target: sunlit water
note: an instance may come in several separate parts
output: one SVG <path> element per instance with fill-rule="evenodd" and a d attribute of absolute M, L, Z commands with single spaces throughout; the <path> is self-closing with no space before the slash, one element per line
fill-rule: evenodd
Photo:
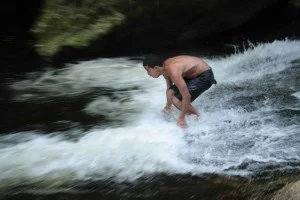
<path fill-rule="evenodd" d="M 201 175 L 211 173 L 249 177 L 272 171 L 298 170 L 300 157 L 300 42 L 287 40 L 253 46 L 242 53 L 238 53 L 226 57 L 204 58 L 213 69 L 218 84 L 213 86 L 192 104 L 200 111 L 201 116 L 198 120 L 188 117 L 189 128 L 185 132 L 176 126 L 177 109 L 172 109 L 172 116 L 164 116 L 161 111 L 165 104 L 165 82 L 163 78 L 153 79 L 147 76 L 140 61 L 128 58 L 100 59 L 76 64 L 57 70 L 52 69 L 29 74 L 27 79 L 11 83 L 10 87 L 15 93 L 14 101 L 23 102 L 49 102 L 58 97 L 78 98 L 90 93 L 88 101 L 79 112 L 94 116 L 104 116 L 108 123 L 94 124 L 87 130 L 74 126 L 67 131 L 42 134 L 37 130 L 0 135 L 0 189 L 25 185 L 37 185 L 42 188 L 59 188 L 63 185 L 72 185 L 78 182 L 109 181 L 120 183 L 124 181 L 134 182 L 139 179 L 161 173 L 170 175 L 187 174 Z M 72 121 L 64 121 L 65 125 L 72 124 Z M 19 116 L 23 118 L 31 116 Z"/>

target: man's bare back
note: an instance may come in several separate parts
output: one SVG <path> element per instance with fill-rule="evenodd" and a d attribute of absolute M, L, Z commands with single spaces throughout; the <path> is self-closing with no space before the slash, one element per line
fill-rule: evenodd
<path fill-rule="evenodd" d="M 164 65 L 163 67 L 169 72 L 173 71 L 173 70 L 177 70 L 181 72 L 182 77 L 187 78 L 194 78 L 206 71 L 210 68 L 207 63 L 200 59 L 196 57 L 185 55 L 180 55 L 182 56 L 178 56 L 167 59 L 164 63 Z M 174 68 L 173 66 L 177 66 L 177 68 L 175 69 Z"/>

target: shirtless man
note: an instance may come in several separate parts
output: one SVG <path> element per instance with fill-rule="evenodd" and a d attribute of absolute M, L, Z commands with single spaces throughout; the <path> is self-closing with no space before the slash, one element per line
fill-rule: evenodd
<path fill-rule="evenodd" d="M 147 58 L 143 61 L 143 65 L 149 76 L 156 78 L 160 77 L 162 74 L 165 79 L 167 86 L 166 94 L 167 98 L 167 102 L 165 108 L 162 110 L 167 113 L 169 112 L 172 104 L 181 111 L 177 119 L 177 125 L 183 128 L 187 128 L 187 124 L 185 118 L 186 114 L 193 114 L 199 116 L 198 112 L 191 104 L 195 99 L 205 91 L 210 88 L 212 84 L 216 84 L 217 83 L 214 77 L 212 70 L 208 65 L 208 64 L 199 58 L 193 56 L 183 55 L 178 56 L 166 58 L 156 56 L 152 56 Z"/>

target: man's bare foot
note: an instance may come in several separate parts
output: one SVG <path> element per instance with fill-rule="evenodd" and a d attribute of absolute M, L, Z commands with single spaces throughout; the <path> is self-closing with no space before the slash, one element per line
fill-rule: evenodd
<path fill-rule="evenodd" d="M 199 114 L 188 114 L 188 116 L 189 118 L 194 120 L 198 120 L 200 116 Z"/>
<path fill-rule="evenodd" d="M 161 111 L 167 114 L 169 114 L 171 112 L 171 108 L 166 108 L 166 107 Z"/>

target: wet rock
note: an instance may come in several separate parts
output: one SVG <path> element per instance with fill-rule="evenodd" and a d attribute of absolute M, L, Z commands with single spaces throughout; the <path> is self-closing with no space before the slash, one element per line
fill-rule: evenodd
<path fill-rule="evenodd" d="M 275 193 L 274 198 L 273 196 L 272 200 L 299 200 L 300 198 L 300 181 L 298 181 L 296 182 L 290 183 L 283 187 L 282 189 Z"/>

